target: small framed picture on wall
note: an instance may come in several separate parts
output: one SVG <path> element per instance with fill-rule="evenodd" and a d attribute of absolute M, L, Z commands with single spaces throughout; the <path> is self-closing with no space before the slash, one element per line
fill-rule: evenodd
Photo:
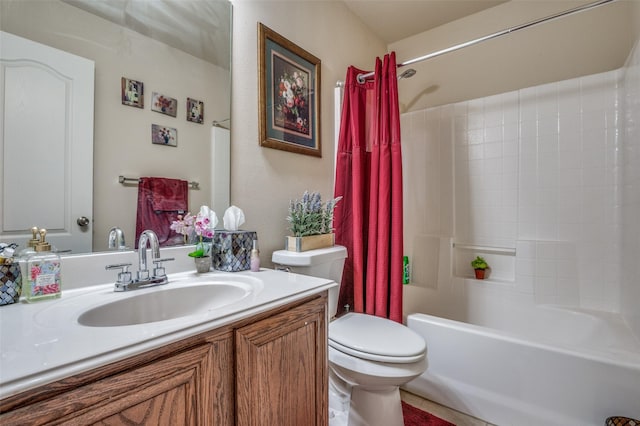
<path fill-rule="evenodd" d="M 174 117 L 176 117 L 177 113 L 177 100 L 168 96 L 155 92 L 153 91 L 152 98 L 151 110 Z"/>
<path fill-rule="evenodd" d="M 144 86 L 143 82 L 138 81 L 124 77 L 121 77 L 121 92 L 122 104 L 139 108 L 144 108 Z"/>
<path fill-rule="evenodd" d="M 203 124 L 204 118 L 204 105 L 202 101 L 196 100 L 191 98 L 187 98 L 187 120 L 196 123 Z"/>
<path fill-rule="evenodd" d="M 154 124 L 153 123 L 151 129 L 152 139 L 152 143 L 161 145 L 177 147 L 177 129 L 165 126 Z"/>

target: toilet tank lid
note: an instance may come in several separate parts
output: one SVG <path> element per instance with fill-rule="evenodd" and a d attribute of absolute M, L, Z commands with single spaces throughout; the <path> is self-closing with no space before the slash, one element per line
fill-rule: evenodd
<path fill-rule="evenodd" d="M 347 258 L 347 252 L 346 247 L 337 245 L 331 247 L 298 252 L 286 250 L 279 250 L 272 253 L 272 262 L 276 264 L 291 266 L 311 266 L 323 263 L 327 263 L 336 260 Z"/>

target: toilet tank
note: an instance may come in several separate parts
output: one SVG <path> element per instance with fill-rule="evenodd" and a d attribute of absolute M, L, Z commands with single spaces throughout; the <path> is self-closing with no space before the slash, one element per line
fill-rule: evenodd
<path fill-rule="evenodd" d="M 343 246 L 336 245 L 332 247 L 299 252 L 284 250 L 275 251 L 272 255 L 272 262 L 277 265 L 284 266 L 292 272 L 315 277 L 329 279 L 337 283 L 339 285 L 329 290 L 329 317 L 332 318 L 337 313 L 337 304 L 345 259 L 347 256 L 347 249 Z"/>

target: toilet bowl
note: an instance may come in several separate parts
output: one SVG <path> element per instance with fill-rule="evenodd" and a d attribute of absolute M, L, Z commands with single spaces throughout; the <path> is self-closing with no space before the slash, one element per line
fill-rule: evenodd
<path fill-rule="evenodd" d="M 423 373 L 427 369 L 426 344 L 423 338 L 408 327 L 387 319 L 361 313 L 348 313 L 330 322 L 328 331 L 329 385 L 330 426 L 404 426 L 399 387 Z M 283 250 L 273 252 L 272 261 L 276 264 L 287 267 L 292 272 L 324 278 L 340 283 L 344 261 L 347 255 L 346 248 L 340 245 L 328 248 L 299 252 Z M 336 314 L 339 288 L 329 290 L 329 318 Z"/>

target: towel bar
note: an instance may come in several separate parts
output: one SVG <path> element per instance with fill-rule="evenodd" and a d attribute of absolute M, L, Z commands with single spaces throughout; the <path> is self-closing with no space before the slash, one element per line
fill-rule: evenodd
<path fill-rule="evenodd" d="M 140 180 L 139 178 L 131 178 L 120 175 L 118 179 L 119 183 L 124 184 L 122 185 L 129 184 L 138 184 Z M 190 189 L 200 190 L 199 189 L 199 182 L 195 181 L 191 181 L 189 182 L 188 182 Z"/>

